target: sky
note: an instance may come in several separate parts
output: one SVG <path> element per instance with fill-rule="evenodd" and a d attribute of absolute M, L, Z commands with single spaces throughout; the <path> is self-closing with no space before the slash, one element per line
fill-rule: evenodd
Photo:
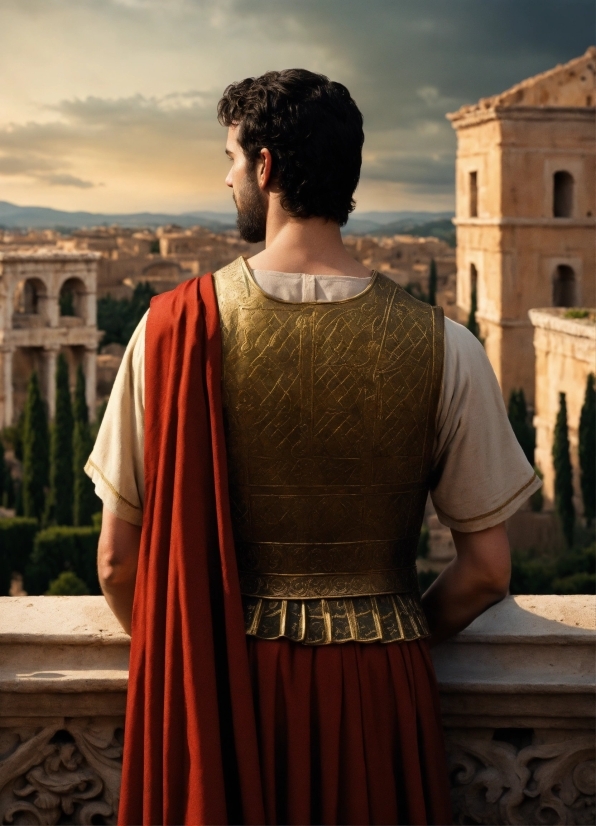
<path fill-rule="evenodd" d="M 229 163 L 224 154 L 225 131 L 216 121 L 216 103 L 227 84 L 274 69 L 304 67 L 346 84 L 363 113 L 366 133 L 361 181 L 356 196 L 358 210 L 447 210 L 453 207 L 455 135 L 444 114 L 506 89 L 517 82 L 582 54 L 596 38 L 594 0 L 258 0 L 0 0 L 0 200 L 65 209 L 110 212 L 219 210 L 233 212 L 230 192 L 223 183 Z"/>

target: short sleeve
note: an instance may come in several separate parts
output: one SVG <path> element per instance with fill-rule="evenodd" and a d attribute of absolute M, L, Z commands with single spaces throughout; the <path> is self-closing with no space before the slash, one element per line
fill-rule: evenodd
<path fill-rule="evenodd" d="M 94 483 L 96 493 L 106 507 L 119 518 L 136 525 L 142 525 L 144 493 L 144 364 L 146 313 L 132 336 L 124 354 L 92 452 L 85 466 L 85 471 Z"/>
<path fill-rule="evenodd" d="M 445 358 L 442 394 L 438 412 L 431 487 L 431 496 L 438 518 L 444 525 L 462 532 L 473 532 L 495 526 L 511 516 L 532 493 L 539 489 L 542 483 L 527 460 L 511 428 L 499 385 L 483 347 L 471 332 L 461 325 L 445 319 Z"/>

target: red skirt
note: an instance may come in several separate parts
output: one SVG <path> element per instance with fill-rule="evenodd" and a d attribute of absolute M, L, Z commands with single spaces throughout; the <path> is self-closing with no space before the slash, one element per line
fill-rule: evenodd
<path fill-rule="evenodd" d="M 311 647 L 283 639 L 272 641 L 247 636 L 254 691 L 267 824 L 452 824 L 452 815 L 436 680 L 427 644 L 424 640 L 396 643 L 349 643 Z"/>

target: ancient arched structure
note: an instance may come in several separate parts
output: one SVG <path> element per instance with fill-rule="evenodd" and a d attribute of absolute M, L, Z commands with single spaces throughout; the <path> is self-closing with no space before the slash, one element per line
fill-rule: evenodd
<path fill-rule="evenodd" d="M 18 250 L 0 253 L 0 426 L 10 426 L 23 408 L 29 376 L 35 370 L 39 376 L 43 394 L 48 404 L 49 414 L 53 417 L 55 406 L 55 372 L 58 353 L 62 351 L 66 355 L 73 385 L 77 366 L 82 365 L 86 380 L 87 401 L 91 418 L 95 416 L 96 355 L 99 336 L 96 321 L 96 296 L 98 252 L 74 253 L 49 250 Z"/>

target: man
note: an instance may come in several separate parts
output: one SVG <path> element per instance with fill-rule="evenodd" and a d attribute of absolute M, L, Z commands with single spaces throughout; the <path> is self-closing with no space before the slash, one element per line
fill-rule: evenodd
<path fill-rule="evenodd" d="M 105 506 L 98 561 L 100 581 L 109 605 L 132 638 L 120 823 L 449 823 L 451 817 L 436 685 L 427 648 L 460 630 L 507 593 L 510 565 L 504 522 L 540 484 L 513 436 L 496 381 L 480 344 L 465 328 L 443 319 L 441 310 L 416 301 L 391 281 L 353 261 L 342 245 L 340 230 L 354 206 L 363 139 L 361 115 L 345 87 L 306 70 L 286 70 L 228 86 L 218 108 L 220 122 L 228 128 L 226 151 L 232 165 L 226 180 L 236 202 L 240 234 L 248 241 L 266 241 L 263 252 L 157 297 L 130 341 L 87 469 Z M 458 555 L 420 600 L 415 565 L 417 541 L 429 489 L 440 520 L 452 529 Z"/>

